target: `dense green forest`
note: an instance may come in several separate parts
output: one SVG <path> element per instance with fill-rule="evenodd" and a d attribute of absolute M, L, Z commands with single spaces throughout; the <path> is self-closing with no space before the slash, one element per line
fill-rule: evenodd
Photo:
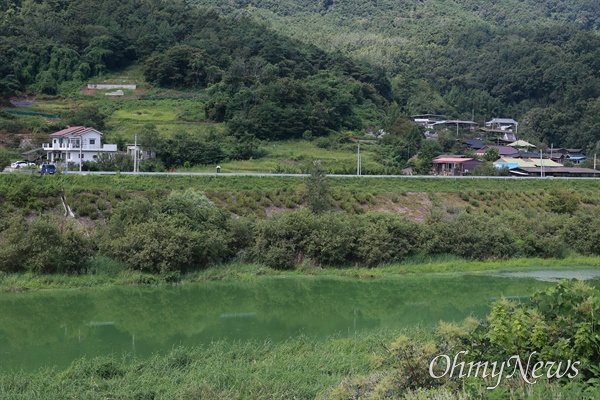
<path fill-rule="evenodd" d="M 66 95 L 81 88 L 90 78 L 139 64 L 147 82 L 156 87 L 201 91 L 207 98 L 203 104 L 205 120 L 226 123 L 228 133 L 244 142 L 260 139 L 312 138 L 346 130 L 358 132 L 370 127 L 397 128 L 398 118 L 426 112 L 441 113 L 453 118 L 474 119 L 480 123 L 495 117 L 509 117 L 521 121 L 520 135 L 539 144 L 594 149 L 600 140 L 600 126 L 596 117 L 600 108 L 600 37 L 598 33 L 599 4 L 595 1 L 505 0 L 492 3 L 474 0 L 434 1 L 344 1 L 327 0 L 247 1 L 196 0 L 188 2 L 138 0 L 121 2 L 106 0 L 95 2 L 20 1 L 0 0 L 0 97 L 6 99 L 19 94 Z M 401 154 L 414 154 L 421 144 L 404 138 Z"/>
<path fill-rule="evenodd" d="M 559 146 L 590 147 L 600 140 L 600 128 L 596 119 L 600 105 L 598 98 L 600 91 L 600 38 L 598 34 L 600 6 L 596 1 L 505 0 L 492 2 L 470 0 L 440 1 L 334 1 L 291 0 L 282 2 L 270 1 L 248 1 L 196 0 L 199 4 L 215 7 L 228 15 L 249 15 L 268 24 L 279 32 L 315 44 L 329 51 L 340 51 L 356 59 L 384 68 L 392 80 L 394 99 L 404 114 L 438 113 L 479 122 L 502 116 L 514 118 L 523 123 L 521 133 L 529 139 Z"/>

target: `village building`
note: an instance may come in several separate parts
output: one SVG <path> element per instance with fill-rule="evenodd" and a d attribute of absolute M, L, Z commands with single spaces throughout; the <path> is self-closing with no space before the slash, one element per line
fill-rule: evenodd
<path fill-rule="evenodd" d="M 514 156 L 518 154 L 519 152 L 518 150 L 512 147 L 507 146 L 495 145 L 487 145 L 475 151 L 476 156 L 481 156 L 485 155 L 486 151 L 491 148 L 494 148 L 498 150 L 498 153 L 500 157 L 507 156 Z"/>
<path fill-rule="evenodd" d="M 47 154 L 47 162 L 51 163 L 64 162 L 74 163 L 79 165 L 86 161 L 95 161 L 100 154 L 117 154 L 117 144 L 102 144 L 102 139 L 103 133 L 95 129 L 82 126 L 76 126 L 67 128 L 49 135 L 52 143 L 44 143 L 42 148 Z"/>
<path fill-rule="evenodd" d="M 460 176 L 472 173 L 476 167 L 484 164 L 482 161 L 475 159 L 462 156 L 440 156 L 432 161 L 432 167 L 434 175 L 449 176 Z"/>
<path fill-rule="evenodd" d="M 148 160 L 156 158 L 156 154 L 155 149 L 145 146 L 138 145 L 132 144 L 127 144 L 127 153 L 130 157 L 135 158 L 136 156 L 136 149 L 137 151 L 137 157 L 138 161 Z"/>
<path fill-rule="evenodd" d="M 514 132 L 516 135 L 518 127 L 518 122 L 513 119 L 509 118 L 495 118 L 485 123 L 486 127 L 493 130 L 508 131 Z"/>

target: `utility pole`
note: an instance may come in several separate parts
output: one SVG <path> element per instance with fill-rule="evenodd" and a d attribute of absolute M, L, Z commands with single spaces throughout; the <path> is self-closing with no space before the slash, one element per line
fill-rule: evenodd
<path fill-rule="evenodd" d="M 360 142 L 358 145 L 357 162 L 357 176 L 360 176 L 361 174 L 361 164 L 360 147 Z"/>
<path fill-rule="evenodd" d="M 138 136 L 136 133 L 134 136 L 134 173 L 137 173 L 137 160 L 138 156 L 137 141 Z"/>
<path fill-rule="evenodd" d="M 70 145 L 70 138 L 67 138 L 67 147 L 65 155 L 66 160 L 65 161 L 65 165 L 66 165 L 65 169 L 65 173 L 68 173 L 68 166 L 70 151 L 69 153 Z"/>
<path fill-rule="evenodd" d="M 79 150 L 80 148 L 79 157 L 79 172 L 83 171 L 82 170 L 82 155 L 83 139 L 84 138 L 80 137 L 79 142 Z"/>

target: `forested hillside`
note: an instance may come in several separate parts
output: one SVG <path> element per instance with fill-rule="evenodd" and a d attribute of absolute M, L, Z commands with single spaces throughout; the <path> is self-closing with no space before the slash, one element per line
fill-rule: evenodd
<path fill-rule="evenodd" d="M 239 136 L 248 133 L 262 139 L 279 139 L 306 136 L 318 136 L 345 129 L 359 129 L 370 120 L 379 121 L 391 98 L 391 86 L 384 72 L 355 62 L 340 54 L 327 53 L 314 46 L 289 39 L 243 17 L 228 17 L 180 2 L 118 1 L 105 0 L 91 3 L 82 1 L 65 2 L 43 1 L 37 2 L 3 1 L 0 6 L 3 16 L 0 27 L 0 96 L 6 98 L 23 91 L 49 95 L 60 95 L 81 87 L 91 77 L 141 63 L 146 81 L 158 87 L 198 90 L 208 89 L 209 100 L 205 106 L 207 118 L 217 122 L 227 121 L 231 132 Z"/>
<path fill-rule="evenodd" d="M 326 50 L 335 50 L 384 68 L 392 77 L 394 98 L 405 115 L 429 112 L 445 114 L 455 118 L 470 119 L 473 114 L 477 122 L 503 116 L 519 119 L 524 129 L 520 132 L 528 138 L 557 146 L 594 147 L 600 138 L 600 127 L 596 117 L 600 108 L 600 38 L 598 32 L 600 20 L 600 3 L 592 0 L 569 1 L 543 0 L 504 0 L 491 2 L 478 0 L 428 1 L 359 0 L 351 1 L 321 0 L 253 1 L 195 0 L 199 5 L 212 6 L 229 15 L 248 15 L 268 23 L 279 32 L 316 44 Z"/>

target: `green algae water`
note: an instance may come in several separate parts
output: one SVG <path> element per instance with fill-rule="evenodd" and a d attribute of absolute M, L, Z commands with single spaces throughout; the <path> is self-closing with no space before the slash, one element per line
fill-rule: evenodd
<path fill-rule="evenodd" d="M 333 335 L 349 335 L 384 329 L 397 330 L 418 326 L 433 326 L 441 320 L 458 321 L 470 315 L 484 318 L 493 300 L 502 296 L 519 299 L 553 284 L 546 270 L 541 281 L 533 272 L 523 275 L 435 274 L 366 280 L 320 277 L 259 277 L 253 282 L 209 282 L 181 286 L 133 287 L 115 287 L 107 289 L 65 290 L 25 293 L 0 293 L 0 371 L 17 370 L 33 371 L 46 366 L 66 367 L 76 358 L 110 355 L 126 358 L 141 357 L 168 351 L 177 346 L 201 346 L 217 340 L 266 340 L 279 341 L 301 334 L 324 339 Z M 595 285 L 598 281 L 597 270 L 588 277 Z M 578 271 L 572 271 L 572 275 L 561 278 L 578 277 Z"/>

